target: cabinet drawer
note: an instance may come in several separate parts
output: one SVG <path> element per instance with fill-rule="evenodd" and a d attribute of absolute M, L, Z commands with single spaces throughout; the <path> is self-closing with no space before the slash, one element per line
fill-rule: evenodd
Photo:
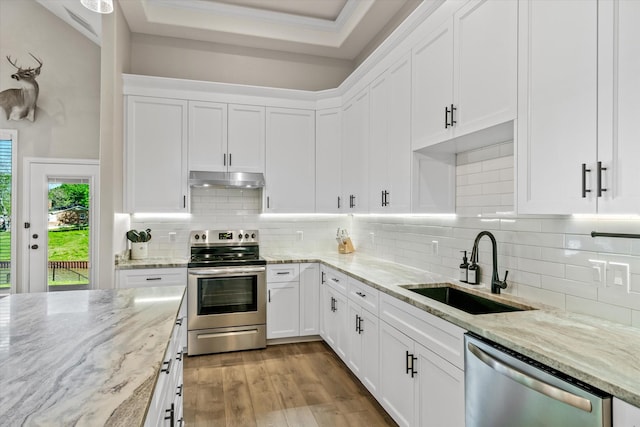
<path fill-rule="evenodd" d="M 321 280 L 321 284 L 325 285 L 329 285 L 337 291 L 345 295 L 347 294 L 348 277 L 344 274 L 328 267 L 322 266 Z"/>
<path fill-rule="evenodd" d="M 168 286 L 175 285 L 186 286 L 187 282 L 187 272 L 186 268 L 160 268 L 158 269 L 144 269 L 122 270 L 118 271 L 118 288 L 132 288 L 158 286 Z"/>
<path fill-rule="evenodd" d="M 391 296 L 382 293 L 380 297 L 380 318 L 397 329 L 459 368 L 464 370 L 464 336 L 465 330 L 445 320 L 439 318 Z"/>
<path fill-rule="evenodd" d="M 267 283 L 282 282 L 299 281 L 299 277 L 300 271 L 299 264 L 295 263 L 296 264 L 275 264 L 267 266 Z"/>
<path fill-rule="evenodd" d="M 377 316 L 378 315 L 379 295 L 379 291 L 355 279 L 349 278 L 348 281 L 348 295 L 349 299 Z"/>

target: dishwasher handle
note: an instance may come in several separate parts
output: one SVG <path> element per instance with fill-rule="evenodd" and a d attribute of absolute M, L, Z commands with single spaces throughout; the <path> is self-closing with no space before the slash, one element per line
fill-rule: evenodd
<path fill-rule="evenodd" d="M 491 356 L 470 342 L 466 345 L 470 352 L 489 367 L 528 388 L 532 389 L 560 402 L 570 405 L 586 412 L 592 412 L 592 405 L 590 400 L 576 395 L 539 380 Z"/>

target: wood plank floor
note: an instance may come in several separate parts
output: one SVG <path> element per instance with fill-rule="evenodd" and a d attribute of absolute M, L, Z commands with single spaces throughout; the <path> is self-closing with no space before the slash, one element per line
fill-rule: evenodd
<path fill-rule="evenodd" d="M 187 357 L 184 366 L 184 413 L 186 426 L 236 426 L 240 427 L 261 426 L 321 427 L 358 426 L 368 427 L 387 426 L 397 426 L 394 422 L 364 387 L 323 341 L 305 343 L 274 345 L 260 350 Z"/>

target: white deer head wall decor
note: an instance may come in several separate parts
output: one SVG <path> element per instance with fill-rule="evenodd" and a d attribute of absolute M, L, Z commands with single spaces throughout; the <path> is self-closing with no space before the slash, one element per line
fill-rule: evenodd
<path fill-rule="evenodd" d="M 11 65 L 18 70 L 10 77 L 16 80 L 23 86 L 20 88 L 6 89 L 0 93 L 0 105 L 4 110 L 6 114 L 7 120 L 21 120 L 25 118 L 33 122 L 35 118 L 36 105 L 39 93 L 39 86 L 35 78 L 39 76 L 43 63 L 31 53 L 30 54 L 39 64 L 37 68 L 23 68 L 16 65 L 16 61 L 12 61 L 10 56 L 6 57 Z"/>

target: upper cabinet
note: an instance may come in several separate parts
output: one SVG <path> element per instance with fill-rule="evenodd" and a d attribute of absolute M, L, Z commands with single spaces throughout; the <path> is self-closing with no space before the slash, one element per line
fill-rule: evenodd
<path fill-rule="evenodd" d="M 368 213 L 368 157 L 369 135 L 369 91 L 366 87 L 342 106 L 342 192 L 345 205 L 344 211 L 348 213 Z"/>
<path fill-rule="evenodd" d="M 124 197 L 125 212 L 188 212 L 187 155 L 187 101 L 181 100 L 139 96 L 126 96 L 125 185 Z"/>
<path fill-rule="evenodd" d="M 640 160 L 640 121 L 637 116 L 640 109 L 640 28 L 640 2 L 625 0 L 598 1 L 599 12 L 598 24 L 598 163 L 589 165 L 596 180 L 594 185 L 593 178 L 591 184 L 596 191 L 589 194 L 592 198 L 597 196 L 597 208 L 599 213 L 631 214 L 640 214 L 640 169 L 637 164 Z"/>
<path fill-rule="evenodd" d="M 338 213 L 344 210 L 344 200 L 342 200 L 341 141 L 342 124 L 340 108 L 331 108 L 316 111 L 316 149 L 315 153 L 316 169 L 315 189 L 316 201 L 316 212 L 327 213 Z"/>
<path fill-rule="evenodd" d="M 315 211 L 315 111 L 309 110 L 289 109 L 268 107 L 267 111 L 266 134 L 266 212 L 307 213 Z"/>
<path fill-rule="evenodd" d="M 518 4 L 514 1 L 492 0 L 471 0 L 455 13 L 453 16 L 412 49 L 412 109 L 411 114 L 412 148 L 416 150 L 512 120 L 516 118 L 517 76 Z"/>
<path fill-rule="evenodd" d="M 206 171 L 219 171 L 264 172 L 265 134 L 265 108 L 260 106 L 253 106 L 195 101 L 189 101 L 189 170 Z"/>
<path fill-rule="evenodd" d="M 598 76 L 598 2 L 594 0 L 537 1 L 525 0 L 520 2 L 519 21 L 519 92 L 517 158 L 517 196 L 519 213 L 573 214 L 595 212 L 597 192 L 594 186 L 597 172 Z"/>
<path fill-rule="evenodd" d="M 369 176 L 368 183 L 370 212 L 385 213 L 410 212 L 411 164 L 410 109 L 411 105 L 411 56 L 407 55 L 397 62 L 370 85 L 369 154 Z"/>

